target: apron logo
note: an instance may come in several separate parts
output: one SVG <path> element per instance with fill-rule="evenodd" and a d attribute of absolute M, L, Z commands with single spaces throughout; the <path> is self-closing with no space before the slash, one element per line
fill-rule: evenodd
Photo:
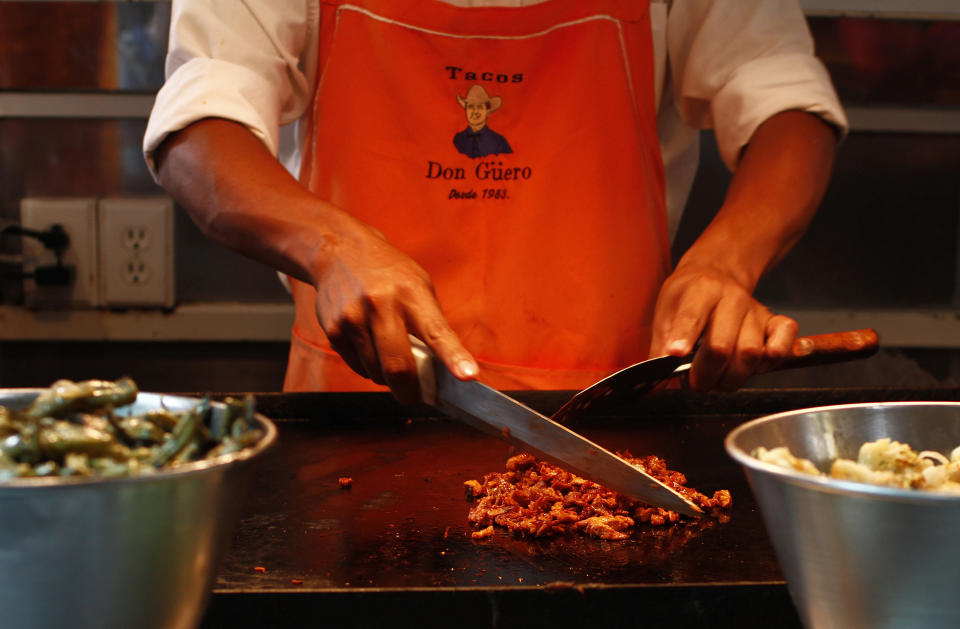
<path fill-rule="evenodd" d="M 487 92 L 482 86 L 475 84 L 469 89 L 465 98 L 457 94 L 457 101 L 464 110 L 468 124 L 467 128 L 454 135 L 453 143 L 459 152 L 471 158 L 479 158 L 487 156 L 513 152 L 506 138 L 488 127 L 487 120 L 492 113 L 502 106 L 502 98 L 498 96 L 489 96 Z"/>
<path fill-rule="evenodd" d="M 462 68 L 455 66 L 444 66 L 449 75 L 448 78 L 452 80 L 457 80 L 460 73 L 463 73 L 463 80 L 468 81 L 475 81 L 479 80 L 487 82 L 508 83 L 506 82 L 518 83 L 523 82 L 524 77 L 522 73 L 517 73 L 510 75 L 485 71 L 478 73 L 474 71 L 466 71 Z"/>
<path fill-rule="evenodd" d="M 490 115 L 502 106 L 504 100 L 499 96 L 490 96 L 482 85 L 474 84 L 463 97 L 458 93 L 456 97 L 466 116 L 468 126 L 454 136 L 453 143 L 458 152 L 474 160 L 493 155 L 510 154 L 514 152 L 505 137 L 489 128 L 487 124 Z M 483 187 L 454 188 L 449 190 L 447 199 L 489 199 L 506 200 L 512 198 L 508 189 L 499 182 L 529 180 L 534 173 L 530 166 L 510 166 L 496 160 L 482 159 L 477 162 L 473 173 L 474 177 Z M 428 159 L 426 178 L 431 179 L 463 181 L 467 179 L 467 170 L 459 166 L 450 167 Z"/>

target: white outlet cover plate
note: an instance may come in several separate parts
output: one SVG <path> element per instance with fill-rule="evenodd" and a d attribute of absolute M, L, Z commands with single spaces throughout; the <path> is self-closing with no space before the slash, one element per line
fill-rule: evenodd
<path fill-rule="evenodd" d="M 33 197 L 20 200 L 20 218 L 22 227 L 38 231 L 45 231 L 55 224 L 61 224 L 69 236 L 70 242 L 63 255 L 63 264 L 74 267 L 75 271 L 74 281 L 71 286 L 39 286 L 30 278 L 24 280 L 24 297 L 27 307 L 95 307 L 99 305 L 97 206 L 95 198 L 72 197 L 58 198 Z M 39 266 L 56 264 L 56 257 L 53 251 L 46 249 L 36 238 L 22 237 L 22 248 L 25 273 L 31 273 Z"/>
<path fill-rule="evenodd" d="M 175 304 L 174 283 L 174 209 L 172 200 L 167 197 L 132 197 L 128 198 L 101 198 L 98 205 L 100 247 L 99 264 L 101 279 L 101 305 L 108 306 L 171 307 Z"/>

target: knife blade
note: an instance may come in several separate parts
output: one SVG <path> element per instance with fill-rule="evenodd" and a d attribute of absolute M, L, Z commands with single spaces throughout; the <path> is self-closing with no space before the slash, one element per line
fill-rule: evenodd
<path fill-rule="evenodd" d="M 551 415 L 551 419 L 561 422 L 597 403 L 612 404 L 629 398 L 647 394 L 665 381 L 688 373 L 694 357 L 692 353 L 686 356 L 661 356 L 628 366 L 600 380 L 577 393 Z M 847 331 L 800 337 L 795 340 L 790 355 L 771 369 L 777 371 L 794 368 L 828 364 L 869 357 L 877 352 L 879 347 L 879 335 L 873 328 Z"/>
<path fill-rule="evenodd" d="M 419 339 L 410 338 L 417 366 L 422 398 L 424 402 L 473 427 L 514 444 L 528 452 L 578 475 L 627 496 L 641 500 L 647 504 L 691 516 L 699 516 L 704 513 L 696 504 L 662 482 L 597 444 L 508 396 L 478 381 L 462 381 L 449 372 L 446 368 Z"/>

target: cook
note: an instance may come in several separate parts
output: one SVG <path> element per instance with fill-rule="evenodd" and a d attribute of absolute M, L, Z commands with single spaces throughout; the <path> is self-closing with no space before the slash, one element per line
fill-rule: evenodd
<path fill-rule="evenodd" d="M 845 117 L 795 0 L 686 0 L 682 2 L 542 0 L 307 0 L 279 3 L 268 0 L 173 0 L 166 83 L 158 94 L 144 139 L 145 157 L 157 179 L 211 239 L 269 265 L 289 277 L 295 312 L 285 390 L 375 390 L 386 384 L 403 403 L 416 399 L 418 386 L 407 333 L 423 339 L 458 378 L 477 378 L 500 389 L 578 389 L 648 355 L 687 354 L 701 338 L 690 380 L 697 390 L 737 388 L 752 374 L 784 356 L 796 335 L 796 322 L 771 312 L 751 296 L 758 279 L 798 241 L 816 210 L 831 171 L 836 142 L 847 130 Z M 734 173 L 725 201 L 706 229 L 672 269 L 669 246 L 696 170 L 700 128 L 713 128 L 722 158 Z M 525 177 L 480 180 L 483 172 L 524 173 Z"/>

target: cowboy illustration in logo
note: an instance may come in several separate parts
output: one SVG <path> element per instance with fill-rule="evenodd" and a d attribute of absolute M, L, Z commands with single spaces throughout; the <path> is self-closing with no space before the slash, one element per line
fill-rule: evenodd
<path fill-rule="evenodd" d="M 512 150 L 506 138 L 490 129 L 486 124 L 488 116 L 502 106 L 502 98 L 498 96 L 491 97 L 481 85 L 473 85 L 467 92 L 466 99 L 457 94 L 457 101 L 464 109 L 469 126 L 455 135 L 453 142 L 458 151 L 471 158 L 478 158 L 493 154 L 512 153 Z"/>

